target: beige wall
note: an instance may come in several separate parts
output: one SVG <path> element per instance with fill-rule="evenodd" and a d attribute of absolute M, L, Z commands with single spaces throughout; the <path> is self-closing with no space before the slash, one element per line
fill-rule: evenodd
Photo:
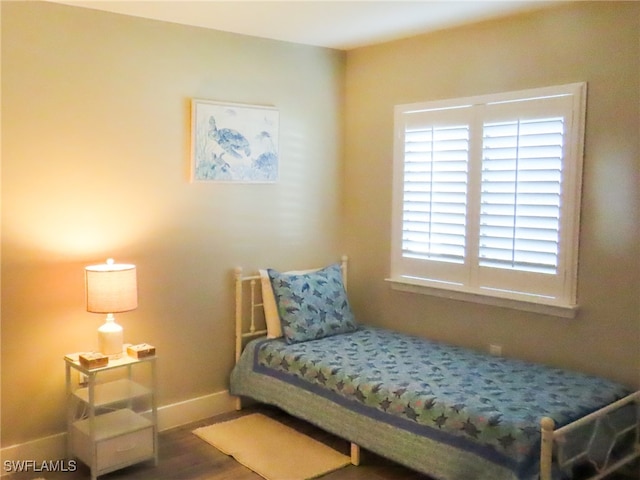
<path fill-rule="evenodd" d="M 345 55 L 334 51 L 258 39 L 50 4 L 2 1 L 2 447 L 64 430 L 64 352 L 94 348 L 100 316 L 84 312 L 83 267 L 111 256 L 138 264 L 140 308 L 119 316 L 127 341 L 155 343 L 159 350 L 160 403 L 164 405 L 224 390 L 233 359 L 231 270 L 236 266 L 302 267 L 328 262 L 344 251 L 350 255 L 350 291 L 358 319 L 482 349 L 490 343 L 503 344 L 504 353 L 602 374 L 640 387 L 639 158 L 640 4 L 589 2 L 351 51 L 347 55 L 344 91 Z M 393 104 L 511 90 L 577 81 L 589 81 L 579 296 L 582 311 L 574 321 L 393 291 L 383 280 L 388 275 Z M 281 180 L 275 185 L 190 184 L 188 180 L 189 99 L 194 97 L 277 106 L 280 111 Z"/>
<path fill-rule="evenodd" d="M 125 342 L 148 342 L 157 346 L 161 406 L 224 390 L 233 360 L 233 268 L 241 264 L 248 270 L 267 265 L 284 268 L 322 264 L 339 258 L 342 124 L 344 54 L 336 51 L 241 36 L 48 3 L 2 1 L 2 447 L 64 431 L 64 353 L 97 348 L 97 329 L 104 317 L 84 311 L 84 266 L 111 257 L 138 265 L 139 309 L 116 317 L 125 328 Z M 189 183 L 190 99 L 194 98 L 276 106 L 280 113 L 280 181 L 271 185 L 197 184 Z"/>
<path fill-rule="evenodd" d="M 484 350 L 492 343 L 502 344 L 504 354 L 601 374 L 640 388 L 640 257 L 639 242 L 640 176 L 640 3 L 631 2 L 572 2 L 555 9 L 473 25 L 351 51 L 347 55 L 345 152 L 347 189 L 345 227 L 347 246 L 351 259 L 350 294 L 359 319 Z M 578 297 L 581 309 L 574 321 L 565 319 L 390 290 L 384 279 L 389 273 L 393 108 L 395 104 L 459 97 L 576 82 L 588 81 L 588 102 L 584 169 Z"/>

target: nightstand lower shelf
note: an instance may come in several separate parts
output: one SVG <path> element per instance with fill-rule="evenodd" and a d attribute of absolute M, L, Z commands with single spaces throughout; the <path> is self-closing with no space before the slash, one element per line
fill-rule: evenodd
<path fill-rule="evenodd" d="M 154 458 L 155 454 L 154 441 L 155 441 L 154 426 L 151 421 L 129 409 L 122 409 L 94 417 L 94 442 L 91 441 L 91 430 L 90 419 L 78 420 L 72 424 L 71 433 L 71 444 L 74 452 L 80 460 L 89 465 L 95 465 L 96 475 L 100 475 L 137 463 Z"/>
<path fill-rule="evenodd" d="M 129 400 L 151 394 L 150 389 L 128 379 L 120 379 L 114 381 L 101 384 L 95 386 L 95 394 L 94 405 L 96 408 L 120 402 L 124 400 Z M 89 404 L 89 389 L 85 387 L 75 391 L 74 395 L 84 402 Z"/>

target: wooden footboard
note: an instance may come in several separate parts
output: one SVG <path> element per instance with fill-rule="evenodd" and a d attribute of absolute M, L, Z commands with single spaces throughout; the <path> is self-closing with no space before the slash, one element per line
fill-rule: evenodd
<path fill-rule="evenodd" d="M 540 480 L 552 480 L 552 469 L 554 458 L 555 447 L 565 441 L 567 434 L 589 424 L 593 424 L 592 436 L 584 449 L 573 453 L 572 458 L 556 459 L 560 468 L 569 467 L 577 462 L 588 462 L 593 465 L 597 473 L 587 480 L 594 480 L 601 479 L 636 459 L 640 458 L 640 391 L 636 391 L 630 395 L 554 431 L 554 421 L 548 417 L 541 419 L 541 441 Z M 603 428 L 607 429 L 610 442 L 606 457 L 600 462 L 593 459 L 590 449 L 594 441 L 596 432 Z M 615 425 L 611 422 L 611 415 L 617 411 L 635 403 L 635 424 Z M 623 438 L 628 437 L 632 435 L 633 443 L 620 458 L 612 458 L 611 454 L 613 450 Z"/>

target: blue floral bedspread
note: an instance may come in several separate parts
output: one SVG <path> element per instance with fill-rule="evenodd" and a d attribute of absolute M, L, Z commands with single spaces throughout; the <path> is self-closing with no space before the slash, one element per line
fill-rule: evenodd
<path fill-rule="evenodd" d="M 282 340 L 269 340 L 255 343 L 254 372 L 268 375 L 327 398 L 351 410 L 423 436 L 466 450 L 518 473 L 529 471 L 538 464 L 540 443 L 540 420 L 544 415 L 553 418 L 558 426 L 564 425 L 630 393 L 624 386 L 604 379 L 502 357 L 491 356 L 466 349 L 371 327 L 361 327 L 355 332 L 294 344 L 287 344 Z"/>

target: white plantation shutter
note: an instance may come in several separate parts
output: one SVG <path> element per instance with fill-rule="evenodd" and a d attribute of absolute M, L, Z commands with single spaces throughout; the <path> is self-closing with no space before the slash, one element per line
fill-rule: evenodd
<path fill-rule="evenodd" d="M 586 84 L 570 85 L 497 95 L 401 106 L 396 107 L 396 133 L 391 275 L 390 280 L 483 295 L 572 308 L 575 303 L 575 295 L 582 144 Z"/>
<path fill-rule="evenodd" d="M 409 276 L 437 278 L 444 282 L 463 283 L 467 251 L 468 193 L 468 173 L 471 138 L 470 116 L 473 110 L 470 105 L 457 108 L 422 110 L 406 112 L 402 119 L 402 142 L 398 144 L 399 154 L 404 160 L 398 167 L 396 194 L 399 212 L 397 224 L 399 258 L 404 272 Z"/>
<path fill-rule="evenodd" d="M 465 254 L 467 195 L 467 172 L 469 133 L 468 124 L 459 126 L 410 128 L 405 133 L 405 157 L 402 238 L 403 255 L 409 257 L 463 263 Z"/>
<path fill-rule="evenodd" d="M 494 267 L 553 274 L 557 273 L 558 265 L 563 149 L 564 118 L 558 117 L 484 124 L 483 132 L 483 153 L 482 162 L 479 261 L 480 265 Z"/>

